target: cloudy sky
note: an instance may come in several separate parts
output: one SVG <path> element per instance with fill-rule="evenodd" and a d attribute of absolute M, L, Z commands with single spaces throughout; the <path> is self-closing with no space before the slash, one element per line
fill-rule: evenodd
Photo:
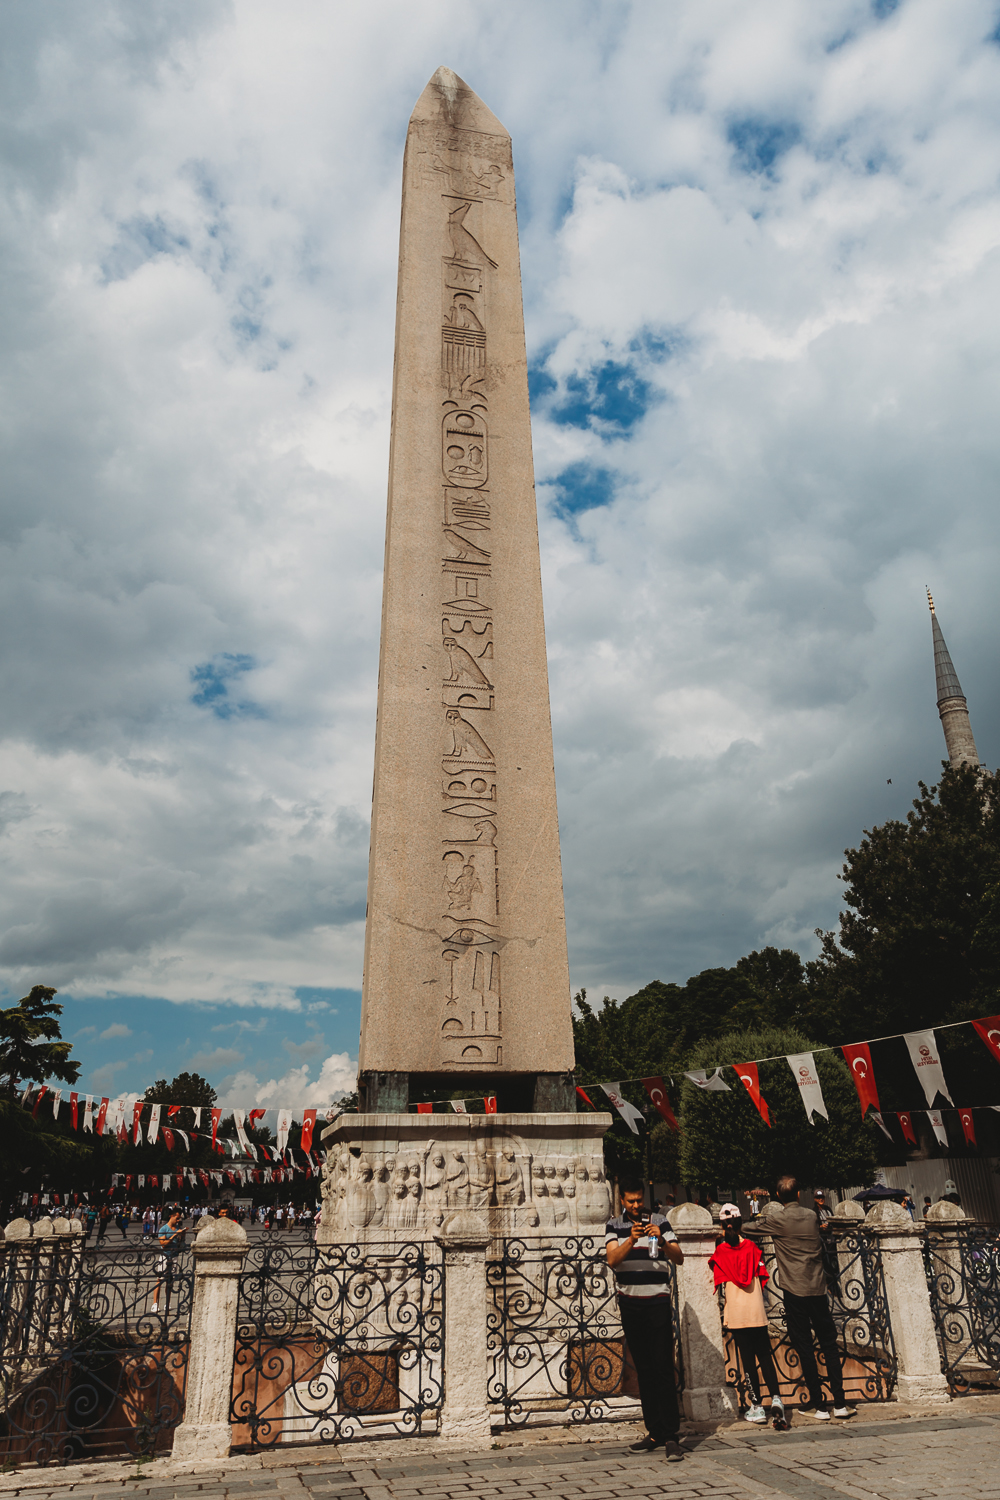
<path fill-rule="evenodd" d="M 90 1085 L 136 1089 L 185 1065 L 207 1073 L 227 1101 L 318 1102 L 350 1083 L 356 1055 L 373 748 L 402 141 L 411 107 L 437 65 L 449 64 L 478 91 L 514 135 L 571 968 L 574 984 L 623 996 L 654 977 L 679 980 L 769 942 L 815 952 L 814 928 L 836 922 L 841 851 L 873 823 L 900 814 L 942 760 L 924 585 L 932 585 L 986 762 L 1000 760 L 997 478 L 1000 473 L 1000 17 L 996 0 L 509 1 L 502 7 L 318 0 L 15 1 L 6 8 L 0 117 L 0 422 L 2 681 L 0 980 L 13 999 L 37 981 L 58 986 Z"/>

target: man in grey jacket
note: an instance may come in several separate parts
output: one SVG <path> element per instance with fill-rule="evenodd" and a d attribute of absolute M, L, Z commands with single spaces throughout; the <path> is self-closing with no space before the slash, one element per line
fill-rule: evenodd
<path fill-rule="evenodd" d="M 783 1293 L 789 1341 L 799 1357 L 809 1396 L 809 1408 L 817 1420 L 830 1420 L 831 1413 L 823 1395 L 813 1344 L 814 1332 L 826 1365 L 827 1377 L 833 1396 L 833 1416 L 842 1420 L 855 1416 L 855 1408 L 847 1407 L 835 1325 L 830 1311 L 822 1255 L 821 1231 L 815 1210 L 799 1206 L 796 1178 L 783 1176 L 777 1182 L 777 1202 L 769 1203 L 756 1222 L 772 1235 L 781 1289 Z"/>

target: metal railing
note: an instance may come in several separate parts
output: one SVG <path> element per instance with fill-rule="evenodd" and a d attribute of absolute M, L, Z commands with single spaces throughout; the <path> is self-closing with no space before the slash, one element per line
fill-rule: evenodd
<path fill-rule="evenodd" d="M 434 1432 L 443 1398 L 443 1326 L 444 1276 L 441 1249 L 435 1244 L 338 1245 L 325 1247 L 268 1234 L 252 1243 L 239 1283 L 236 1338 L 231 1404 L 234 1449 L 259 1449 L 296 1442 L 341 1442 L 357 1437 Z"/>
<path fill-rule="evenodd" d="M 507 1238 L 493 1242 L 499 1253 L 487 1256 L 487 1401 L 506 1426 L 521 1426 L 530 1422 L 565 1421 L 580 1423 L 635 1415 L 639 1393 L 622 1332 L 613 1273 L 607 1263 L 604 1242 L 588 1238 L 553 1241 Z M 674 1355 L 679 1390 L 683 1385 L 675 1268 L 671 1265 Z"/>
<path fill-rule="evenodd" d="M 150 1456 L 168 1449 L 184 1408 L 193 1280 L 189 1253 L 169 1261 L 155 1243 L 86 1250 L 78 1233 L 6 1239 L 0 1246 L 0 1461 L 5 1465 L 62 1463 L 127 1454 Z"/>
<path fill-rule="evenodd" d="M 830 1307 L 837 1333 L 846 1397 L 850 1403 L 890 1401 L 897 1385 L 898 1366 L 885 1289 L 881 1252 L 877 1237 L 848 1221 L 848 1225 L 831 1224 L 827 1231 Z M 760 1245 L 770 1277 L 763 1291 L 771 1344 L 782 1397 L 786 1405 L 805 1405 L 809 1398 L 799 1356 L 789 1340 L 780 1278 L 771 1236 L 744 1231 Z M 727 1383 L 737 1390 L 742 1410 L 750 1406 L 749 1388 L 731 1335 L 724 1325 Z M 826 1376 L 822 1355 L 816 1350 L 817 1364 L 827 1400 L 832 1396 Z"/>
<path fill-rule="evenodd" d="M 924 1221 L 924 1263 L 942 1366 L 952 1397 L 994 1391 L 1000 1388 L 1000 1232 L 996 1225 L 969 1221 Z"/>

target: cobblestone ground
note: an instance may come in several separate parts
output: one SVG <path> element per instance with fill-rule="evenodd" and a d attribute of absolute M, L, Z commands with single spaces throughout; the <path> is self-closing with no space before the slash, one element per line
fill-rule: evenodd
<path fill-rule="evenodd" d="M 1000 1500 L 1000 1410 L 971 1413 L 963 1402 L 940 1415 L 865 1422 L 863 1415 L 844 1425 L 805 1426 L 802 1418 L 785 1434 L 743 1426 L 685 1440 L 690 1451 L 683 1463 L 668 1464 L 660 1454 L 634 1456 L 622 1441 L 549 1442 L 499 1448 L 487 1454 L 366 1458 L 360 1446 L 336 1450 L 300 1449 L 241 1461 L 207 1471 L 173 1476 L 151 1472 L 169 1465 L 166 1459 L 137 1474 L 121 1465 L 82 1473 L 34 1470 L 0 1476 L 2 1494 L 44 1500 L 102 1500 L 113 1495 L 147 1500 L 343 1500 L 577 1500 L 608 1500 L 655 1494 L 682 1500 L 716 1497 L 827 1500 L 850 1496 L 857 1500 L 924 1500 Z"/>

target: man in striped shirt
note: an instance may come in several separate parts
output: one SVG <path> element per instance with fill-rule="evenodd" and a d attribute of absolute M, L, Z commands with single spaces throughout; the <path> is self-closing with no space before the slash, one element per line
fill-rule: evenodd
<path fill-rule="evenodd" d="M 683 1252 L 664 1214 L 645 1214 L 643 1185 L 637 1180 L 624 1180 L 620 1185 L 623 1213 L 606 1224 L 606 1255 L 616 1279 L 623 1331 L 636 1372 L 647 1437 L 631 1447 L 633 1452 L 647 1452 L 664 1445 L 668 1461 L 680 1461 L 685 1455 L 678 1441 L 680 1423 L 673 1355 L 673 1325 L 670 1295 L 672 1274 L 670 1265 L 683 1263 Z"/>

